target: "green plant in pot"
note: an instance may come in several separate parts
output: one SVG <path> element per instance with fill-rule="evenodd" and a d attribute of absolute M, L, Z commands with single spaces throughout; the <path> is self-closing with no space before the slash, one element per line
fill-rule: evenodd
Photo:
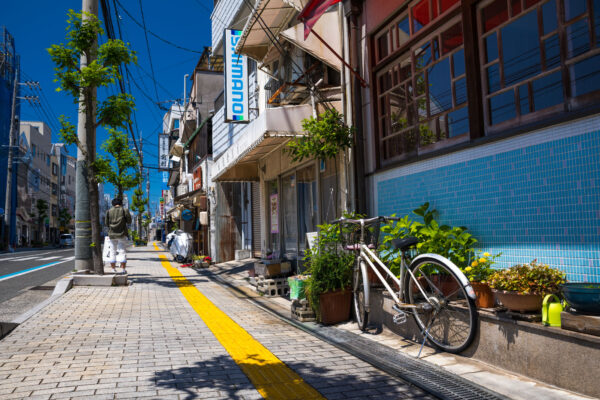
<path fill-rule="evenodd" d="M 445 225 L 438 222 L 439 213 L 436 209 L 430 208 L 428 201 L 413 211 L 419 220 L 411 219 L 408 215 L 395 222 L 391 222 L 382 226 L 381 230 L 384 234 L 380 251 L 381 258 L 390 268 L 392 272 L 398 275 L 400 270 L 400 250 L 395 250 L 390 246 L 393 239 L 402 238 L 411 236 L 419 238 L 419 242 L 416 246 L 415 255 L 429 253 L 439 254 L 447 258 L 460 268 L 466 267 L 474 256 L 474 246 L 477 241 L 468 231 L 466 227 Z M 443 282 L 447 277 L 439 275 L 440 282 L 436 282 L 440 288 L 446 287 Z M 455 291 L 456 287 L 447 287 L 446 291 L 450 293 Z M 448 284 L 454 284 L 455 280 L 449 280 Z"/>
<path fill-rule="evenodd" d="M 507 309 L 522 312 L 540 311 L 542 306 L 543 297 L 548 294 L 557 294 L 560 290 L 560 285 L 566 282 L 566 274 L 558 269 L 552 268 L 547 265 L 534 261 L 526 264 L 518 264 L 503 270 L 497 271 L 489 277 L 489 285 L 493 290 L 496 297 Z"/>
<path fill-rule="evenodd" d="M 488 283 L 488 279 L 494 273 L 494 269 L 491 266 L 495 263 L 495 259 L 501 256 L 501 253 L 494 255 L 487 252 L 483 252 L 479 251 L 474 259 L 469 266 L 465 267 L 462 271 L 469 280 L 477 296 L 476 301 L 476 306 L 479 308 L 490 308 L 494 306 L 495 301 L 494 296 Z"/>
<path fill-rule="evenodd" d="M 315 246 L 306 252 L 304 260 L 308 265 L 307 272 L 310 276 L 305 282 L 305 292 L 311 306 L 315 312 L 318 320 L 325 324 L 332 324 L 349 319 L 352 294 L 350 290 L 354 260 L 354 254 L 342 251 L 339 247 L 339 224 L 326 224 L 318 225 L 319 229 Z"/>

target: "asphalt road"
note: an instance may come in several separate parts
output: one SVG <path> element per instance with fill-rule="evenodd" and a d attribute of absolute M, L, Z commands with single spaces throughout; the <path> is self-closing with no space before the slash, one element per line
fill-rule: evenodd
<path fill-rule="evenodd" d="M 49 249 L 17 252 L 0 254 L 0 303 L 7 301 L 18 295 L 25 290 L 43 285 L 48 282 L 52 281 L 65 275 L 74 269 L 74 248 L 68 248 L 66 249 Z"/>

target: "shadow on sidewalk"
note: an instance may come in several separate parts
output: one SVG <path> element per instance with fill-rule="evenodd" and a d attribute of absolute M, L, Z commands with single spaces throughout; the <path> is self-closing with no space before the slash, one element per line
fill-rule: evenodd
<path fill-rule="evenodd" d="M 260 395 L 254 391 L 255 387 L 243 371 L 249 371 L 263 381 L 269 377 L 282 378 L 281 364 L 273 364 L 243 363 L 238 366 L 229 356 L 222 355 L 197 363 L 192 367 L 183 367 L 178 369 L 160 371 L 155 373 L 156 386 L 160 387 L 185 391 L 187 395 L 186 400 L 205 398 L 211 391 L 220 392 L 219 397 L 225 396 L 230 399 L 246 399 L 250 398 L 263 399 Z M 345 392 L 351 392 L 353 396 L 364 397 L 377 393 L 379 398 L 396 398 L 401 397 L 401 392 L 406 392 L 406 385 L 386 385 L 389 380 L 389 376 L 383 375 L 378 376 L 354 375 L 345 370 L 340 370 L 340 365 L 326 368 L 303 362 L 286 362 L 287 366 L 301 376 L 303 380 L 317 390 L 325 397 L 329 394 Z M 262 387 L 266 392 L 266 398 L 279 393 L 273 390 L 268 383 Z M 289 377 L 286 386 L 290 387 L 294 384 Z"/>
<path fill-rule="evenodd" d="M 203 278 L 187 277 L 184 279 L 179 279 L 175 278 L 176 280 L 170 276 L 158 276 L 146 274 L 130 273 L 129 276 L 129 280 L 134 284 L 144 284 L 155 285 L 168 288 L 188 287 L 200 283 L 205 282 L 209 282 L 209 280 Z"/>

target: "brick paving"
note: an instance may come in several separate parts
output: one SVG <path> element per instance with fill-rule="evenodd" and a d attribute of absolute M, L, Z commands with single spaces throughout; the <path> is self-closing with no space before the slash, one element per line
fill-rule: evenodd
<path fill-rule="evenodd" d="M 166 399 L 256 399 L 262 397 L 186 300 L 159 261 L 156 252 L 149 247 L 130 249 L 128 268 L 133 285 L 126 287 L 76 287 L 21 325 L 0 342 L 0 399 L 89 399 L 155 398 Z M 181 272 L 209 299 L 327 399 L 360 398 L 431 398 L 427 394 L 312 336 L 289 325 L 263 311 L 193 269 L 180 268 Z"/>

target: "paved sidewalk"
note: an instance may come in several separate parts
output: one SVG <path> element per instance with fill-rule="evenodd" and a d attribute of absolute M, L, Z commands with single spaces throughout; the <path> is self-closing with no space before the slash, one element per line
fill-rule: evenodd
<path fill-rule="evenodd" d="M 583 400 L 589 397 L 558 388 L 533 379 L 504 370 L 474 359 L 448 353 L 438 352 L 433 348 L 425 346 L 420 357 L 422 361 L 443 369 L 509 398 L 522 400 L 541 399 L 550 400 L 557 399 Z M 381 332 L 373 333 L 360 331 L 355 322 L 351 321 L 343 324 L 336 325 L 336 329 L 354 334 L 358 337 L 387 347 L 390 353 L 399 352 L 416 358 L 420 349 L 420 344 L 397 335 L 385 329 Z M 211 266 L 206 273 L 217 276 L 228 284 L 246 293 L 252 293 L 254 289 L 248 284 L 248 270 L 252 260 L 244 260 L 239 262 L 235 261 Z M 288 318 L 290 317 L 290 300 L 282 297 L 267 298 L 258 296 L 257 302 L 269 305 L 274 312 Z"/>
<path fill-rule="evenodd" d="M 193 285 L 217 307 L 322 395 L 328 399 L 349 398 L 432 398 L 421 390 L 379 370 L 353 356 L 302 331 L 263 311 L 215 281 L 211 277 L 187 268 L 178 268 L 184 278 L 174 280 L 160 262 L 159 253 L 150 247 L 129 249 L 127 267 L 133 285 L 126 287 L 76 287 L 18 327 L 0 342 L 0 399 L 32 398 L 36 399 L 83 398 L 103 399 L 126 398 L 194 399 L 198 398 L 249 399 L 262 398 L 255 386 L 205 323 L 182 293 Z M 264 384 L 269 384 L 272 375 L 268 365 L 263 365 Z M 256 359 L 248 363 L 261 364 Z"/>

